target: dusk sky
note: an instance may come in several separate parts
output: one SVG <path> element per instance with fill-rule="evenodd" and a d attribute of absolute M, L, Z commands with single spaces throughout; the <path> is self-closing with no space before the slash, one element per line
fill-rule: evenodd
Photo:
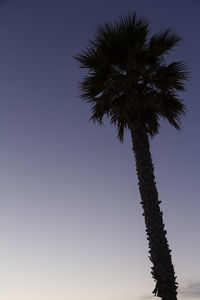
<path fill-rule="evenodd" d="M 90 106 L 81 102 L 79 85 L 84 74 L 73 57 L 88 45 L 88 40 L 93 38 L 94 31 L 99 24 L 115 19 L 124 13 L 136 11 L 137 15 L 149 19 L 151 31 L 150 35 L 166 26 L 173 27 L 183 38 L 178 47 L 171 53 L 170 60 L 183 60 L 189 65 L 190 75 L 186 91 L 179 96 L 185 100 L 188 110 L 186 116 L 182 120 L 182 128 L 179 132 L 162 121 L 159 135 L 151 140 L 151 149 L 154 162 L 157 185 L 165 222 L 174 265 L 179 285 L 179 300 L 200 299 L 200 220 L 199 216 L 200 210 L 199 190 L 200 182 L 200 164 L 199 160 L 200 146 L 199 122 L 200 103 L 199 99 L 200 41 L 200 2 L 196 0 L 187 1 L 179 0 L 160 1 L 152 0 L 97 0 L 5 0 L 0 2 L 0 241 L 0 299 L 5 300 L 133 300 L 154 299 L 151 293 L 155 285 L 150 273 L 151 264 L 148 258 L 148 248 L 135 168 L 135 162 L 129 132 L 126 133 L 124 144 L 120 143 L 117 138 L 116 128 L 106 120 L 101 128 L 90 122 Z"/>

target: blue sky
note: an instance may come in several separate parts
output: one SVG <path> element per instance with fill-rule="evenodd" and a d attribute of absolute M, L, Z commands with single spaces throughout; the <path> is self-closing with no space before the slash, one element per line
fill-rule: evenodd
<path fill-rule="evenodd" d="M 0 231 L 1 243 L 0 298 L 4 300 L 67 300 L 123 300 L 151 299 L 154 283 L 151 278 L 147 244 L 135 169 L 135 163 L 129 134 L 127 134 L 123 145 L 116 139 L 116 129 L 105 120 L 105 126 L 99 128 L 88 121 L 90 117 L 90 107 L 80 101 L 78 85 L 82 78 L 83 74 L 73 57 L 82 50 L 93 36 L 96 26 L 107 20 L 111 20 L 128 11 L 136 11 L 139 16 L 145 17 L 149 20 L 152 33 L 166 26 L 172 26 L 184 39 L 171 55 L 171 59 L 186 60 L 190 70 L 190 79 L 187 85 L 187 91 L 181 95 L 188 107 L 187 115 L 183 118 L 182 129 L 179 133 L 163 121 L 159 135 L 152 140 L 151 145 L 157 183 L 174 263 L 180 288 L 179 299 L 191 300 L 200 298 L 200 266 L 199 262 L 200 240 L 198 230 L 200 226 L 199 215 L 200 208 L 199 195 L 199 155 L 200 151 L 199 132 L 199 59 L 200 45 L 198 37 L 200 25 L 199 14 L 200 5 L 198 1 L 150 1 L 146 0 L 130 1 L 111 1 L 17 0 L 5 0 L 0 2 L 0 141 Z"/>

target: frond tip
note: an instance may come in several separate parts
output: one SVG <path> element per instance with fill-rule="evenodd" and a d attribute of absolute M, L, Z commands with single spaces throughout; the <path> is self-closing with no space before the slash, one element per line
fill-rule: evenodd
<path fill-rule="evenodd" d="M 151 38 L 149 42 L 149 49 L 158 56 L 165 54 L 167 54 L 169 50 L 171 50 L 181 41 L 182 37 L 177 34 L 174 29 L 170 28 L 166 28 L 164 29 L 163 29 L 159 32 L 154 34 Z"/>

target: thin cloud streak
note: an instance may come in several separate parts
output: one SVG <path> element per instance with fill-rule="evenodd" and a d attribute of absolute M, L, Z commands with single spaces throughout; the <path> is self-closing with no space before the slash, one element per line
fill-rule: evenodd
<path fill-rule="evenodd" d="M 153 300 L 154 299 L 155 300 L 155 296 L 148 294 L 149 295 L 145 294 L 147 295 L 143 295 L 138 298 L 138 300 Z"/>
<path fill-rule="evenodd" d="M 187 286 L 180 288 L 178 294 L 182 297 L 188 299 L 200 299 L 200 281 L 190 281 L 187 285 Z M 154 298 L 156 297 L 149 295 L 145 294 L 147 295 L 142 295 L 142 296 L 137 299 L 139 300 L 149 300 L 156 299 Z"/>
<path fill-rule="evenodd" d="M 179 293 L 182 297 L 189 298 L 200 299 L 200 281 L 192 281 L 194 282 L 190 282 L 187 287 L 181 288 Z"/>

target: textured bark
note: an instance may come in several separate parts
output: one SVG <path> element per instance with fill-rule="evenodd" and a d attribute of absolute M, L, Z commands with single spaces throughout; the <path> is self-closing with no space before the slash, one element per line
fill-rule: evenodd
<path fill-rule="evenodd" d="M 153 265 L 151 273 L 156 283 L 156 286 L 153 292 L 155 296 L 159 297 L 163 300 L 177 300 L 177 289 L 178 285 L 176 282 L 176 278 L 172 261 L 169 247 L 164 226 L 162 215 L 160 208 L 158 197 L 154 173 L 154 169 L 151 156 L 148 136 L 145 130 L 139 132 L 132 129 L 132 133 L 133 151 L 135 155 L 137 172 L 139 183 L 139 188 L 142 201 L 141 202 L 144 212 L 144 217 L 146 228 L 147 237 L 149 245 L 149 257 Z"/>

